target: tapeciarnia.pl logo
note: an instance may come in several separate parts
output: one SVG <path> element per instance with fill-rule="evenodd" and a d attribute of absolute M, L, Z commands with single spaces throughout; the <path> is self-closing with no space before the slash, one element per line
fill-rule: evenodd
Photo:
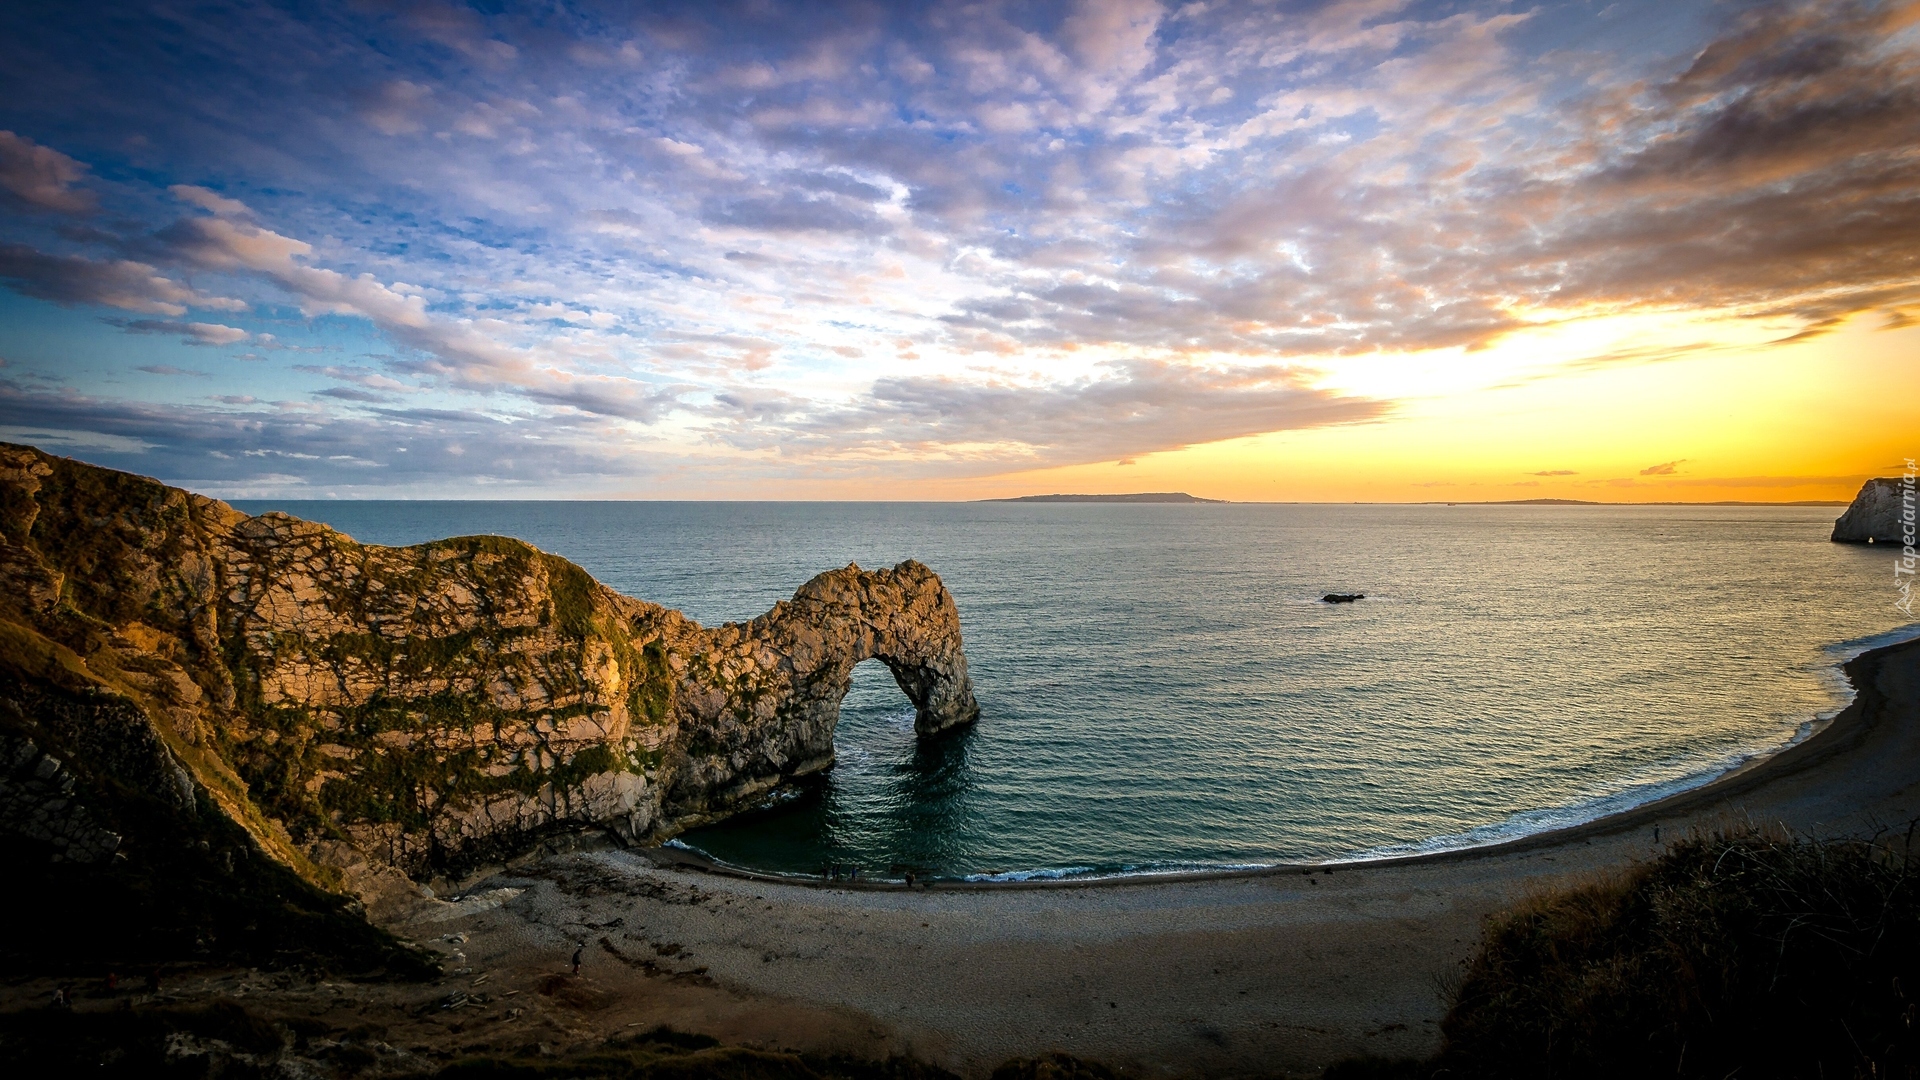
<path fill-rule="evenodd" d="M 1895 603 L 1895 607 L 1912 618 L 1912 586 L 1916 568 L 1916 459 L 1906 458 L 1901 487 L 1901 536 L 1904 547 L 1895 560 L 1895 581 L 1899 596 Z"/>

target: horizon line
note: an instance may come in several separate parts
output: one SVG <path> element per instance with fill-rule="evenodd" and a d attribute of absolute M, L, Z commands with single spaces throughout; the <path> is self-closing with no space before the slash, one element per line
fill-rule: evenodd
<path fill-rule="evenodd" d="M 990 503 L 1023 503 L 1030 505 L 1100 505 L 1096 503 L 1067 502 L 1053 503 L 1020 498 L 934 499 L 691 499 L 608 497 L 535 498 L 409 497 L 345 497 L 207 496 L 229 504 L 291 502 L 322 503 L 379 502 L 455 503 L 464 502 L 585 503 L 704 503 L 717 504 L 750 503 L 835 504 L 847 503 L 883 505 L 923 504 L 966 505 Z M 1710 506 L 1785 507 L 1850 506 L 1853 500 L 1798 500 L 1776 501 L 1738 500 L 1613 502 L 1566 499 L 1500 500 L 1248 500 L 1209 499 L 1187 503 L 1111 502 L 1106 505 L 1165 505 L 1188 506 L 1229 505 L 1258 506 L 1296 505 L 1301 506 L 1524 506 L 1549 507 Z"/>

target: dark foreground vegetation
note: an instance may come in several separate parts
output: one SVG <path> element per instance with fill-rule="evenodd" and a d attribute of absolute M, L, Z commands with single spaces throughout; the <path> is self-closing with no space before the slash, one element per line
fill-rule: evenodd
<path fill-rule="evenodd" d="M 130 1009 L 90 1014 L 53 1011 L 0 1017 L 0 1046 L 12 1077 L 98 1076 L 236 1080 L 368 1074 L 424 1080 L 924 1080 L 956 1080 L 951 1073 L 903 1058 L 877 1063 L 720 1045 L 711 1038 L 662 1028 L 573 1055 L 556 1056 L 535 1045 L 498 1055 L 461 1057 L 447 1063 L 403 1059 L 383 1041 L 377 1026 L 336 1029 L 307 1020 L 274 1019 L 262 1009 L 227 1000 L 194 1006 Z"/>
<path fill-rule="evenodd" d="M 380 974 L 421 980 L 438 973 L 437 961 L 366 922 L 348 903 L 315 888 L 264 857 L 235 856 L 247 849 L 237 834 L 228 848 L 206 847 L 172 831 L 158 815 L 117 825 L 135 839 L 120 856 L 104 864 L 51 863 L 32 845 L 0 840 L 0 865 L 9 866 L 9 890 L 29 902 L 0 938 L 0 972 L 93 982 L 112 974 L 131 985 L 151 973 L 212 964 L 236 964 L 334 974 Z M 205 834 L 239 831 L 210 811 L 204 824 Z"/>
<path fill-rule="evenodd" d="M 89 1014 L 58 1011 L 0 1016 L 0 1048 L 10 1077 L 108 1076 L 185 1080 L 283 1080 L 290 1077 L 375 1075 L 406 1080 L 959 1080 L 953 1073 L 906 1058 L 873 1061 L 722 1045 L 712 1038 L 663 1028 L 610 1042 L 590 1051 L 557 1057 L 538 1045 L 497 1055 L 460 1057 L 448 1063 L 403 1063 L 374 1026 L 339 1030 L 307 1020 L 274 1019 L 258 1008 L 226 999 L 202 1005 L 128 1009 Z M 1037 1058 L 1011 1060 L 994 1071 L 993 1080 L 1117 1080 L 1107 1068 L 1058 1053 Z"/>
<path fill-rule="evenodd" d="M 437 974 L 437 961 L 369 923 L 351 902 L 314 886 L 258 851 L 257 845 L 201 791 L 185 807 L 167 804 L 95 765 L 105 754 L 25 721 L 25 712 L 64 710 L 84 717 L 97 710 L 88 698 L 26 689 L 0 669 L 0 793 L 17 792 L 34 781 L 29 768 L 40 750 L 64 764 L 75 802 L 83 796 L 90 822 L 119 838 L 112 855 L 87 861 L 51 857 L 47 844 L 0 828 L 0 859 L 15 914 L 0 937 L 0 976 L 32 976 L 94 981 L 113 973 L 123 980 L 190 965 L 234 964 L 332 974 L 378 974 L 419 979 Z"/>
<path fill-rule="evenodd" d="M 1368 1077 L 1514 1077 L 1887 1078 L 1920 1076 L 1920 887 L 1908 855 L 1912 833 L 1891 843 L 1814 842 L 1754 830 L 1694 837 L 1675 844 L 1657 861 L 1611 879 L 1532 899 L 1490 921 L 1481 951 L 1469 964 L 1443 1026 L 1445 1049 L 1428 1062 L 1354 1061 L 1329 1069 L 1332 1080 Z"/>

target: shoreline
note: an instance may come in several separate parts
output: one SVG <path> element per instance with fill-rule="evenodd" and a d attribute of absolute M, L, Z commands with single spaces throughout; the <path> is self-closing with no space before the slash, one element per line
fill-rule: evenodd
<path fill-rule="evenodd" d="M 934 877 L 919 887 L 944 891 L 1131 886 L 1330 872 L 1345 869 L 1394 867 L 1520 852 L 1638 827 L 1653 820 L 1685 813 L 1700 804 L 1736 796 L 1821 761 L 1861 737 L 1863 679 L 1870 683 L 1863 661 L 1876 670 L 1886 654 L 1920 642 L 1920 627 L 1903 627 L 1868 639 L 1906 633 L 1896 640 L 1867 648 L 1830 666 L 1853 696 L 1830 717 L 1805 720 L 1794 738 L 1772 749 L 1759 751 L 1692 786 L 1585 821 L 1485 843 L 1383 856 L 1351 855 L 1316 860 L 1185 870 L 1072 873 L 1058 868 L 1007 871 L 1002 874 L 1033 874 L 1031 878 Z M 751 881 L 817 888 L 868 891 L 903 891 L 909 887 L 902 881 L 887 878 L 856 882 L 829 880 L 813 875 L 762 870 L 729 863 L 670 839 L 666 845 L 633 851 L 656 865 Z"/>
<path fill-rule="evenodd" d="M 541 1015 L 583 1033 L 665 1022 L 732 1041 L 880 1058 L 900 1053 L 982 1080 L 1005 1060 L 1058 1050 L 1103 1063 L 1123 1076 L 1316 1075 L 1330 1063 L 1355 1056 L 1424 1057 L 1439 1048 L 1449 982 L 1478 948 L 1486 919 L 1525 897 L 1631 871 L 1694 831 L 1759 825 L 1817 838 L 1901 836 L 1920 815 L 1920 638 L 1873 648 L 1843 663 L 1855 697 L 1811 737 L 1701 786 L 1584 824 L 1492 845 L 1369 861 L 1116 879 L 938 884 L 931 889 L 737 875 L 700 868 L 683 852 L 656 863 L 634 851 L 606 850 L 555 856 L 477 884 L 473 906 L 443 904 L 393 928 L 444 949 L 459 948 L 475 972 L 492 971 L 492 985 L 536 986 L 586 942 L 595 963 L 578 977 L 616 1004 L 594 1018 L 558 1004 Z"/>
<path fill-rule="evenodd" d="M 950 884 L 929 889 L 749 878 L 651 862 L 634 851 L 608 847 L 541 856 L 470 883 L 459 902 L 420 898 L 380 924 L 445 958 L 444 975 L 427 983 L 311 984 L 271 972 L 227 969 L 181 973 L 155 1001 L 186 1005 L 229 999 L 336 1028 L 377 1023 L 385 1044 L 420 1065 L 523 1046 L 580 1054 L 664 1025 L 734 1045 L 880 1061 L 899 1055 L 982 1080 L 1007 1060 L 1060 1051 L 1104 1065 L 1120 1077 L 1319 1076 L 1329 1064 L 1356 1057 L 1422 1058 L 1439 1049 L 1450 984 L 1479 947 L 1486 920 L 1526 897 L 1631 872 L 1692 831 L 1758 825 L 1821 838 L 1894 838 L 1920 817 L 1920 639 L 1873 648 L 1844 664 L 1855 698 L 1812 738 L 1710 784 L 1603 819 L 1497 845 L 1368 862 L 1125 880 Z M 49 977 L 0 988 L 6 1009 L 34 1008 L 60 983 Z"/>

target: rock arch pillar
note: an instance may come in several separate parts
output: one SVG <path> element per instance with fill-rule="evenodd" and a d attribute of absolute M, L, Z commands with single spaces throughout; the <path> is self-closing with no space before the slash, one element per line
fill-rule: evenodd
<path fill-rule="evenodd" d="M 957 677 L 949 667 L 921 662 L 903 661 L 884 656 L 878 656 L 886 663 L 896 682 L 915 707 L 916 713 L 915 730 L 922 737 L 937 734 L 972 721 L 979 713 L 965 674 L 963 656 Z"/>
<path fill-rule="evenodd" d="M 866 572 L 856 565 L 818 575 L 797 591 L 785 614 L 819 629 L 830 654 L 836 641 L 844 642 L 834 696 L 834 712 L 850 683 L 852 666 L 869 658 L 883 661 L 916 709 L 916 734 L 925 737 L 968 724 L 978 718 L 979 710 L 968 675 L 956 604 L 936 574 L 918 561 L 906 561 L 889 570 Z"/>
<path fill-rule="evenodd" d="M 686 746 L 667 798 L 666 819 L 689 826 L 757 804 L 781 784 L 832 765 L 834 728 L 856 664 L 871 658 L 883 661 L 916 710 L 916 733 L 927 738 L 971 724 L 980 716 L 962 645 L 957 605 L 936 573 L 911 559 L 888 569 L 866 571 L 855 565 L 817 575 L 765 616 L 711 630 L 711 660 L 688 668 L 680 686 L 678 725 L 681 746 Z"/>

